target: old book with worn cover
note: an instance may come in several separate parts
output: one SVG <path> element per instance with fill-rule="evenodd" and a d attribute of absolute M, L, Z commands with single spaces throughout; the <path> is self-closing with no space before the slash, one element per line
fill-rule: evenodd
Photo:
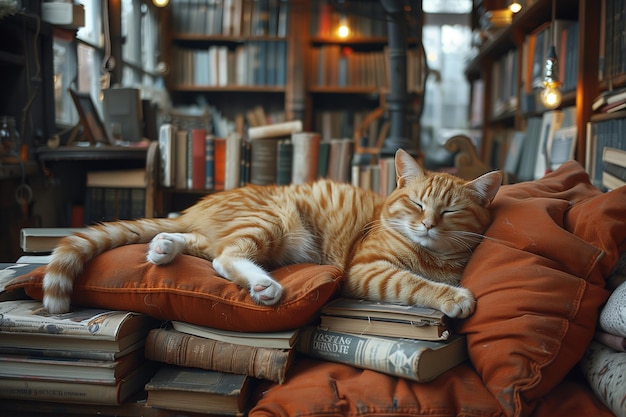
<path fill-rule="evenodd" d="M 450 335 L 446 316 L 440 311 L 425 307 L 376 302 L 349 298 L 340 298 L 326 304 L 321 311 L 321 327 L 330 330 L 351 333 L 393 337 L 412 338 L 428 340 L 446 340 Z"/>
<path fill-rule="evenodd" d="M 200 369 L 180 367 L 171 365 L 162 367 L 150 381 L 146 384 L 145 389 L 147 393 L 147 405 L 152 407 L 191 412 L 231 415 L 244 415 L 249 405 L 248 396 L 252 382 L 252 378 L 245 375 L 232 374 Z"/>
<path fill-rule="evenodd" d="M 237 332 L 218 329 L 177 321 L 172 321 L 173 328 L 180 332 L 224 342 L 257 347 L 285 349 L 292 348 L 296 340 L 298 329 L 278 332 Z"/>
<path fill-rule="evenodd" d="M 315 326 L 309 326 L 301 330 L 296 345 L 296 351 L 317 358 L 350 365 L 360 368 L 367 369 L 420 382 L 426 382 L 434 379 L 442 373 L 467 360 L 467 353 L 465 337 L 461 335 L 452 335 L 448 341 L 430 341 L 410 339 L 380 337 L 329 331 Z"/>
<path fill-rule="evenodd" d="M 74 307 L 71 312 L 62 314 L 50 314 L 43 308 L 43 304 L 39 301 L 31 300 L 12 300 L 0 302 L 0 316 L 4 318 L 0 323 L 0 346 L 32 348 L 60 349 L 70 351 L 92 350 L 114 352 L 121 351 L 144 339 L 150 329 L 158 326 L 159 322 L 146 315 L 123 311 Z"/>
<path fill-rule="evenodd" d="M 145 350 L 145 355 L 147 359 L 174 365 L 247 375 L 280 383 L 285 382 L 287 373 L 293 361 L 295 349 L 283 349 L 255 347 L 213 340 L 179 332 L 173 329 L 158 328 L 150 331 L 146 339 Z"/>
<path fill-rule="evenodd" d="M 96 383 L 61 381 L 54 381 L 19 378 L 8 378 L 0 377 L 0 398 L 14 399 L 32 401 L 45 401 L 67 403 L 98 404 L 103 405 L 117 405 L 126 401 L 134 394 L 141 390 L 154 374 L 156 367 L 151 363 L 146 363 L 111 385 Z"/>
<path fill-rule="evenodd" d="M 11 378 L 30 379 L 72 382 L 98 383 L 108 385 L 112 385 L 145 363 L 143 349 L 136 350 L 115 360 L 110 361 L 102 360 L 93 360 L 77 358 L 57 358 L 44 356 L 8 355 L 0 354 L 0 378 Z"/>

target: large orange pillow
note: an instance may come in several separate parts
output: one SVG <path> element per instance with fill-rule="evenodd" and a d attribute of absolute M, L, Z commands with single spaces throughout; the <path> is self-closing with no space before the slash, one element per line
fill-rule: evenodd
<path fill-rule="evenodd" d="M 133 311 L 147 314 L 159 319 L 183 321 L 199 325 L 235 331 L 261 332 L 286 330 L 301 327 L 315 319 L 321 306 L 337 292 L 343 275 L 339 268 L 326 265 L 301 264 L 282 267 L 272 272 L 273 277 L 279 280 L 285 289 L 284 297 L 277 306 L 260 306 L 253 302 L 248 291 L 217 275 L 208 261 L 188 255 L 178 256 L 171 264 L 158 266 L 145 261 L 147 245 L 137 244 L 120 247 L 101 254 L 87 264 L 84 271 L 75 281 L 72 303 L 76 305 Z M 17 278 L 7 287 L 7 291 L 22 287 L 30 297 L 41 300 L 44 266 L 26 275 Z"/>
<path fill-rule="evenodd" d="M 494 395 L 508 416 L 529 415 L 540 399 L 553 389 L 582 357 L 593 335 L 598 316 L 598 309 L 608 298 L 608 291 L 604 289 L 604 280 L 624 249 L 626 240 L 626 187 L 604 194 L 592 186 L 583 168 L 575 162 L 569 162 L 556 171 L 540 180 L 502 187 L 493 203 L 493 221 L 482 243 L 477 247 L 464 272 L 462 284 L 472 291 L 477 298 L 476 312 L 461 324 L 457 330 L 466 334 L 470 359 L 490 392 Z"/>

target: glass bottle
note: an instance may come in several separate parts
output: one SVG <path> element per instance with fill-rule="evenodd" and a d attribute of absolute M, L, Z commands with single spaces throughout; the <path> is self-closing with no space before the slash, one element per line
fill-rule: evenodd
<path fill-rule="evenodd" d="M 14 116 L 0 116 L 0 162 L 17 163 L 20 159 L 20 150 L 21 144 L 19 134 L 16 128 Z"/>

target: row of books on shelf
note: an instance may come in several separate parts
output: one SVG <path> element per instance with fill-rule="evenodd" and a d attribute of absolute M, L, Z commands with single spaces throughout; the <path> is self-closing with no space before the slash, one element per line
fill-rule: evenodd
<path fill-rule="evenodd" d="M 321 38 L 336 38 L 337 34 L 337 30 L 340 24 L 346 24 L 350 29 L 350 37 L 387 37 L 387 23 L 384 18 L 385 14 L 385 10 L 379 2 L 356 2 L 350 5 L 351 13 L 348 14 L 342 13 L 334 7 L 333 1 L 327 0 L 311 1 L 310 28 L 311 36 Z M 375 16 L 381 17 L 376 20 Z"/>
<path fill-rule="evenodd" d="M 424 308 L 367 302 L 360 300 L 336 299 L 321 311 L 321 324 L 283 332 L 263 333 L 232 332 L 180 322 L 158 322 L 144 315 L 127 312 L 76 308 L 66 315 L 47 315 L 39 302 L 32 300 L 0 301 L 0 310 L 6 319 L 0 325 L 0 398 L 55 403 L 118 405 L 145 397 L 147 406 L 182 411 L 235 415 L 244 413 L 251 404 L 251 392 L 260 380 L 282 384 L 288 381 L 290 368 L 299 354 L 368 369 L 420 382 L 429 381 L 467 359 L 464 337 L 451 333 L 443 315 L 438 311 Z"/>
<path fill-rule="evenodd" d="M 175 33 L 181 33 L 199 35 L 235 37 L 271 36 L 286 37 L 288 32 L 288 24 L 289 2 L 285 0 L 172 0 L 171 11 L 172 26 Z"/>
<path fill-rule="evenodd" d="M 329 44 L 312 48 L 312 62 L 316 63 L 314 86 L 321 87 L 355 87 L 385 89 L 390 85 L 389 80 L 390 75 L 389 68 L 389 49 L 386 45 L 382 50 L 372 51 L 358 51 L 341 45 Z M 424 70 L 422 57 L 418 50 L 413 48 L 406 51 L 407 73 L 407 84 L 410 91 L 420 90 Z"/>
<path fill-rule="evenodd" d="M 102 171 L 88 171 L 87 176 L 83 214 L 83 224 L 93 224 L 94 222 L 141 218 L 146 216 L 147 180 L 145 168 L 135 169 L 112 170 Z"/>
<path fill-rule="evenodd" d="M 626 1 L 622 0 L 600 0 L 598 6 L 600 9 L 600 32 L 598 49 L 599 51 L 599 65 L 598 80 L 610 82 L 617 76 L 626 73 L 626 52 L 624 49 L 623 24 L 623 19 L 626 14 Z"/>
<path fill-rule="evenodd" d="M 248 184 L 263 185 L 275 184 L 282 185 L 307 183 L 323 177 L 342 182 L 352 182 L 356 185 L 364 185 L 372 182 L 358 181 L 362 176 L 359 171 L 374 170 L 380 172 L 377 184 L 384 180 L 385 184 L 390 183 L 395 187 L 395 166 L 391 159 L 385 159 L 384 163 L 375 164 L 367 168 L 353 165 L 355 148 L 353 139 L 343 138 L 322 141 L 318 133 L 302 131 L 302 124 L 298 121 L 249 128 L 247 141 L 236 133 L 228 134 L 226 138 L 217 137 L 203 128 L 180 130 L 170 124 L 162 125 L 159 143 L 161 159 L 161 185 L 181 189 L 217 191 L 235 188 Z M 376 191 L 384 187 L 367 187 Z"/>
<path fill-rule="evenodd" d="M 286 82 L 287 52 L 287 41 L 262 40 L 264 41 L 252 41 L 230 48 L 225 45 L 212 45 L 207 48 L 194 48 L 172 47 L 173 76 L 173 82 L 178 85 L 209 86 L 284 86 Z"/>

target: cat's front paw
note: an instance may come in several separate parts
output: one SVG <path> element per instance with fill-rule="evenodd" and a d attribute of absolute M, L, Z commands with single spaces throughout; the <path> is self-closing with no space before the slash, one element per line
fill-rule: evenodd
<path fill-rule="evenodd" d="M 149 249 L 147 255 L 147 260 L 152 263 L 159 265 L 167 264 L 173 261 L 173 259 L 180 253 L 185 240 L 177 234 L 167 233 L 160 233 L 152 239 L 149 245 Z"/>
<path fill-rule="evenodd" d="M 476 304 L 475 298 L 471 292 L 465 288 L 457 287 L 451 287 L 451 297 L 443 302 L 440 308 L 443 313 L 452 318 L 465 318 L 469 316 L 474 312 Z"/>
<path fill-rule="evenodd" d="M 253 281 L 250 284 L 250 295 L 257 304 L 266 305 L 273 305 L 279 302 L 283 293 L 283 288 L 279 283 L 268 277 Z"/>

